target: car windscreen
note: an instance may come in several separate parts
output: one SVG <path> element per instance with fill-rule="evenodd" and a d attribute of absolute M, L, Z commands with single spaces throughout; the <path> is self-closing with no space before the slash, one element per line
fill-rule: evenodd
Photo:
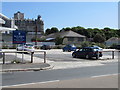
<path fill-rule="evenodd" d="M 30 44 L 26 44 L 25 46 L 29 46 L 32 47 L 34 45 Z"/>

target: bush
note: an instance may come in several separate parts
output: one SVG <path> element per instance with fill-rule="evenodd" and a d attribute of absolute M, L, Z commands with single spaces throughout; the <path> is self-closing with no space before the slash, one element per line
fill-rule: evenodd
<path fill-rule="evenodd" d="M 91 43 L 87 41 L 85 41 L 81 43 L 81 48 L 86 47 L 92 46 L 91 45 Z"/>

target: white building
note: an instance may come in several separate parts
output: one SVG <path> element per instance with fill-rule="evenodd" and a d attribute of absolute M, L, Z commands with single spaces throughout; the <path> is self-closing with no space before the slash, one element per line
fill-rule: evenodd
<path fill-rule="evenodd" d="M 13 21 L 12 19 L 10 25 L 6 25 L 7 21 L 10 21 L 10 19 L 4 15 L 0 13 L 0 48 L 2 48 L 2 33 L 7 32 L 5 31 L 10 31 L 18 29 L 17 28 L 17 27 L 14 23 L 14 19 Z"/>
<path fill-rule="evenodd" d="M 110 46 L 114 44 L 119 45 L 120 45 L 120 38 L 116 37 L 113 37 L 109 39 L 105 42 L 107 46 Z"/>

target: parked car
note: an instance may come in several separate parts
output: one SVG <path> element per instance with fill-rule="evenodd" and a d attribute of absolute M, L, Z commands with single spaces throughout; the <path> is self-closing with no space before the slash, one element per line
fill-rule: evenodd
<path fill-rule="evenodd" d="M 73 58 L 86 58 L 87 59 L 95 57 L 97 59 L 100 57 L 102 57 L 102 50 L 98 48 L 94 47 L 85 47 L 83 48 L 73 52 L 72 54 Z"/>
<path fill-rule="evenodd" d="M 22 44 L 18 45 L 17 49 L 16 47 L 17 51 L 27 51 L 34 52 L 34 48 L 35 50 L 34 45 L 30 44 L 26 43 L 28 44 Z"/>
<path fill-rule="evenodd" d="M 65 45 L 67 46 L 63 47 L 63 52 L 68 51 L 68 52 L 73 51 L 74 51 L 78 48 L 74 45 Z"/>
<path fill-rule="evenodd" d="M 50 45 L 43 45 L 41 48 L 41 49 L 46 50 L 50 50 L 51 49 Z"/>

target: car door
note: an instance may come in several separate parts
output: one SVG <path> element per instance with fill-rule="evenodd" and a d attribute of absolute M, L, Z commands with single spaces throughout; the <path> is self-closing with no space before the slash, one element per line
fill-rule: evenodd
<path fill-rule="evenodd" d="M 85 49 L 84 48 L 79 50 L 78 49 L 77 54 L 76 52 L 77 57 L 84 57 L 85 55 L 84 56 L 85 52 Z"/>

